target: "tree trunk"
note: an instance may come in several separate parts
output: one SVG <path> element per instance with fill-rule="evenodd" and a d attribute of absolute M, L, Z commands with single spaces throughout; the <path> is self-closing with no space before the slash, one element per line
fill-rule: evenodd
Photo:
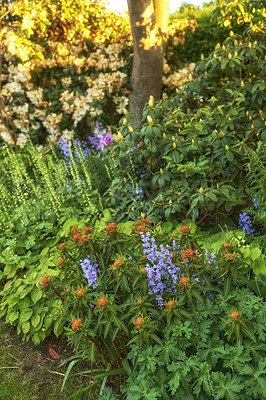
<path fill-rule="evenodd" d="M 164 50 L 167 37 L 167 33 L 169 10 L 169 0 L 128 0 L 128 4 L 131 28 L 133 39 L 133 49 L 134 53 L 133 64 L 133 68 L 131 78 L 132 91 L 130 95 L 130 111 L 134 113 L 137 120 L 140 121 L 144 105 L 148 102 L 150 96 L 152 95 L 155 100 L 159 100 L 161 96 L 161 83 L 163 71 L 163 64 Z"/>

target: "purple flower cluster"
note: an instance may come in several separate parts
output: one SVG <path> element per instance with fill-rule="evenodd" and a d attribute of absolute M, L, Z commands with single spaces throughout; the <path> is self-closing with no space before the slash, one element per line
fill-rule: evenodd
<path fill-rule="evenodd" d="M 94 133 L 94 135 L 89 137 L 89 140 L 92 148 L 96 150 L 102 150 L 106 147 L 107 147 L 113 142 L 113 138 L 111 135 L 107 134 L 106 133 L 106 132 L 101 124 L 96 124 L 96 130 Z"/>
<path fill-rule="evenodd" d="M 204 264 L 206 264 L 210 265 L 215 263 L 215 253 L 211 252 L 210 255 L 207 249 L 206 249 L 205 253 L 205 257 Z"/>
<path fill-rule="evenodd" d="M 136 186 L 136 193 L 138 200 L 140 200 L 144 197 L 142 193 L 143 193 L 142 189 L 139 188 L 139 186 Z"/>
<path fill-rule="evenodd" d="M 260 214 L 263 214 L 263 210 L 261 208 L 260 210 L 259 204 L 260 206 L 260 201 L 257 196 L 254 196 L 252 200 L 253 204 L 255 208 L 258 208 Z"/>
<path fill-rule="evenodd" d="M 168 292 L 172 293 L 177 290 L 178 276 L 179 268 L 173 264 L 172 252 L 179 249 L 175 244 L 173 240 L 173 247 L 171 252 L 168 245 L 164 246 L 164 245 L 157 246 L 154 239 L 149 232 L 146 233 L 142 233 L 141 237 L 144 255 L 145 255 L 148 262 L 145 267 L 147 274 L 149 290 L 148 293 L 156 295 L 157 302 L 160 309 L 162 308 L 164 302 L 163 297 L 164 292 Z"/>
<path fill-rule="evenodd" d="M 243 212 L 243 213 L 239 215 L 239 229 L 243 231 L 244 232 L 249 235 L 254 236 L 255 230 L 252 226 L 252 221 L 250 217 L 247 213 Z"/>
<path fill-rule="evenodd" d="M 59 138 L 59 143 L 61 151 L 61 152 L 64 156 L 67 165 L 68 165 L 72 164 L 70 152 L 71 143 L 65 141 L 61 138 Z M 75 145 L 77 148 L 80 147 L 83 157 L 86 157 L 90 152 L 90 150 L 87 145 L 85 141 L 81 142 L 77 139 L 74 140 Z M 73 153 L 74 158 L 78 159 L 78 154 L 76 150 L 74 150 Z"/>
<path fill-rule="evenodd" d="M 100 272 L 98 265 L 94 259 L 92 264 L 90 258 L 88 258 L 82 261 L 81 259 L 81 265 L 83 272 L 84 277 L 88 280 L 88 286 L 93 288 L 94 289 L 97 287 L 98 283 L 97 284 L 97 279 L 98 275 Z"/>

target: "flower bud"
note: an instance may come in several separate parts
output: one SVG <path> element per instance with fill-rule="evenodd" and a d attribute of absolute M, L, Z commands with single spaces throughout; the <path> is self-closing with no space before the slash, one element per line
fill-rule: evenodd
<path fill-rule="evenodd" d="M 230 149 L 228 145 L 225 145 L 225 150 L 227 151 L 231 150 Z"/>
<path fill-rule="evenodd" d="M 234 43 L 235 47 L 238 43 L 238 42 L 235 38 Z"/>
<path fill-rule="evenodd" d="M 234 56 L 237 57 L 238 57 L 238 55 L 237 51 L 235 51 Z"/>
<path fill-rule="evenodd" d="M 125 116 L 128 115 L 128 111 L 125 109 L 124 108 L 123 112 Z"/>
<path fill-rule="evenodd" d="M 163 133 L 163 138 L 166 139 L 166 135 L 167 134 Z"/>
<path fill-rule="evenodd" d="M 164 172 L 162 168 L 160 168 L 160 174 L 163 175 L 164 173 Z"/>
<path fill-rule="evenodd" d="M 251 50 L 252 46 L 252 43 L 250 41 L 248 46 Z"/>
<path fill-rule="evenodd" d="M 201 61 L 204 61 L 205 59 L 204 55 L 202 53 L 201 55 Z"/>
<path fill-rule="evenodd" d="M 232 31 L 231 30 L 229 35 L 231 36 L 234 36 L 234 32 Z"/>
<path fill-rule="evenodd" d="M 241 88 L 244 88 L 245 86 L 244 82 L 242 80 L 241 82 Z"/>
<path fill-rule="evenodd" d="M 173 204 L 172 200 L 170 198 L 169 203 L 169 205 L 172 206 Z"/>
<path fill-rule="evenodd" d="M 217 57 L 218 56 L 214 53 L 213 57 L 216 59 Z"/>
<path fill-rule="evenodd" d="M 226 48 L 225 49 L 225 45 L 224 46 L 223 44 L 222 49 L 224 52 Z"/>
<path fill-rule="evenodd" d="M 152 96 L 150 96 L 149 101 L 149 107 L 153 107 L 154 105 L 154 97 Z"/>
<path fill-rule="evenodd" d="M 124 117 L 123 121 L 123 125 L 126 126 L 127 126 L 127 121 Z"/>
<path fill-rule="evenodd" d="M 199 193 L 202 194 L 204 193 L 204 189 L 202 187 L 199 189 Z"/>
<path fill-rule="evenodd" d="M 173 142 L 173 148 L 176 149 L 176 144 L 177 143 Z"/>
<path fill-rule="evenodd" d="M 176 137 L 172 136 L 172 141 L 175 142 L 175 138 Z"/>
<path fill-rule="evenodd" d="M 231 60 L 232 58 L 232 56 L 230 52 L 228 55 L 228 59 Z"/>
<path fill-rule="evenodd" d="M 132 133 L 134 132 L 134 129 L 130 126 L 128 126 L 129 132 Z"/>
<path fill-rule="evenodd" d="M 191 75 L 190 73 L 188 78 L 191 83 L 193 80 L 192 73 Z"/>
<path fill-rule="evenodd" d="M 153 120 L 148 114 L 147 119 L 148 123 L 151 124 L 153 123 Z"/>
<path fill-rule="evenodd" d="M 217 43 L 216 47 L 215 48 L 216 50 L 220 49 L 221 45 L 220 47 L 220 43 Z"/>

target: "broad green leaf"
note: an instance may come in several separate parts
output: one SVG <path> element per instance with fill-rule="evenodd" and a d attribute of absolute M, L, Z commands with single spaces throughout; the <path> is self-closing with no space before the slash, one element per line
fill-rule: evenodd
<path fill-rule="evenodd" d="M 23 323 L 29 320 L 31 317 L 33 313 L 33 309 L 29 308 L 27 308 L 23 310 L 20 315 L 20 322 Z"/>

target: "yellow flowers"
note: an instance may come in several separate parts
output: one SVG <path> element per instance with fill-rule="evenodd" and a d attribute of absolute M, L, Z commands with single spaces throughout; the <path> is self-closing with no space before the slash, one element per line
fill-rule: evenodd
<path fill-rule="evenodd" d="M 153 107 L 154 105 L 154 97 L 152 96 L 150 96 L 149 101 L 149 107 Z"/>
<path fill-rule="evenodd" d="M 147 119 L 148 123 L 151 124 L 153 123 L 153 120 L 148 114 Z"/>

